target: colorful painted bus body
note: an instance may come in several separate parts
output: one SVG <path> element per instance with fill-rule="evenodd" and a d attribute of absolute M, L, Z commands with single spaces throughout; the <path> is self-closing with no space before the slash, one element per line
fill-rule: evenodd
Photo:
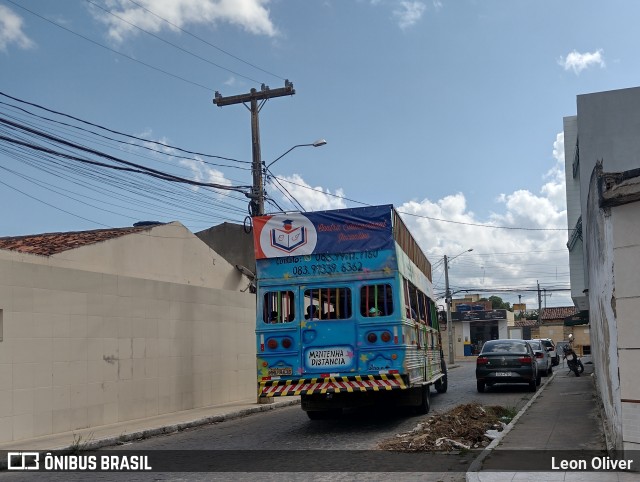
<path fill-rule="evenodd" d="M 412 405 L 425 414 L 429 409 L 431 384 L 441 393 L 447 390 L 447 379 L 432 283 L 430 263 L 392 205 L 348 209 L 262 216 L 253 218 L 257 279 L 257 365 L 259 397 L 301 396 L 302 406 L 311 419 L 347 407 L 371 404 L 390 398 L 400 405 Z"/>

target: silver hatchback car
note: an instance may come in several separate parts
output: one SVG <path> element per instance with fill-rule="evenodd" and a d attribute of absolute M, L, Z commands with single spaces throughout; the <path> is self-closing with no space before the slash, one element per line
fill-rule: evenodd
<path fill-rule="evenodd" d="M 549 352 L 544 345 L 541 340 L 528 340 L 528 342 L 535 354 L 538 370 L 542 375 L 547 376 L 551 374 L 553 369 L 553 362 Z"/>

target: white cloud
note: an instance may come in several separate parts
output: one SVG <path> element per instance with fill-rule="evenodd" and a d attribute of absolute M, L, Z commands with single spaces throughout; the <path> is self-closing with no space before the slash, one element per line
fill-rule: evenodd
<path fill-rule="evenodd" d="M 416 24 L 422 17 L 426 9 L 425 4 L 419 1 L 401 1 L 398 6 L 393 12 L 394 17 L 398 19 L 398 24 L 401 29 L 406 29 Z"/>
<path fill-rule="evenodd" d="M 557 162 L 546 174 L 544 178 L 550 180 L 542 187 L 541 191 L 553 204 L 558 209 L 562 210 L 566 209 L 566 189 L 565 168 L 564 145 L 564 132 L 559 132 L 556 137 L 556 140 L 553 144 L 553 156 Z"/>
<path fill-rule="evenodd" d="M 593 52 L 580 53 L 574 50 L 565 57 L 567 58 L 560 57 L 558 63 L 566 70 L 573 70 L 576 75 L 578 75 L 584 70 L 590 67 L 595 66 L 605 67 L 605 63 L 602 49 L 598 49 L 597 51 Z"/>
<path fill-rule="evenodd" d="M 478 292 L 482 289 L 510 288 L 519 287 L 524 289 L 520 292 L 508 293 L 493 292 L 481 293 L 487 296 L 495 294 L 512 303 L 517 301 L 517 295 L 521 294 L 525 303 L 533 304 L 536 296 L 523 288 L 534 287 L 539 279 L 542 287 L 568 286 L 568 255 L 565 247 L 566 231 L 530 231 L 488 228 L 483 226 L 494 226 L 543 228 L 566 227 L 566 213 L 556 208 L 553 203 L 542 194 L 538 195 L 522 190 L 501 197 L 499 201 L 504 207 L 503 213 L 491 215 L 488 221 L 483 221 L 467 208 L 465 196 L 461 193 L 449 196 L 435 202 L 426 199 L 408 202 L 396 207 L 399 211 L 416 215 L 403 215 L 404 220 L 435 267 L 433 272 L 434 290 L 439 296 L 444 292 L 443 257 L 446 253 L 450 259 L 464 253 L 451 262 L 449 275 L 451 288 L 455 291 L 476 288 L 472 292 Z M 571 305 L 571 300 L 564 292 L 554 293 L 553 305 Z M 418 216 L 455 221 L 462 224 L 443 222 Z"/>
<path fill-rule="evenodd" d="M 192 171 L 193 180 L 197 181 L 197 182 L 212 183 L 225 186 L 231 186 L 232 184 L 231 180 L 226 179 L 224 173 L 208 165 L 200 158 L 193 159 L 195 160 L 185 159 L 180 159 L 180 165 L 187 167 Z M 198 190 L 198 186 L 193 186 L 193 190 Z M 221 195 L 225 195 L 227 193 L 222 191 Z"/>
<path fill-rule="evenodd" d="M 164 29 L 176 30 L 176 28 L 163 21 L 160 17 L 181 28 L 187 28 L 192 25 L 210 25 L 220 22 L 238 26 L 253 34 L 260 35 L 275 36 L 278 32 L 270 18 L 270 13 L 266 6 L 270 0 L 174 0 L 168 1 L 146 0 L 136 0 L 143 8 L 138 7 L 126 0 L 108 0 L 107 5 L 112 13 L 145 30 L 157 33 Z M 127 36 L 137 34 L 139 30 L 113 16 L 96 9 L 92 11 L 97 18 L 108 26 L 108 36 L 116 42 L 122 42 Z"/>
<path fill-rule="evenodd" d="M 331 193 L 330 189 L 325 189 L 320 186 L 313 187 L 303 180 L 301 176 L 296 173 L 291 176 L 278 176 L 278 179 L 291 196 L 292 196 L 307 210 L 321 210 L 338 209 L 347 207 L 343 199 L 344 193 L 342 189 L 336 189 L 335 193 Z M 273 181 L 269 191 L 270 195 L 280 201 L 287 201 L 290 205 L 294 205 L 276 188 L 277 182 Z M 286 205 L 281 207 L 287 209 Z M 293 207 L 294 210 L 298 208 Z"/>
<path fill-rule="evenodd" d="M 0 3 L 0 51 L 7 51 L 7 49 L 10 44 L 14 44 L 23 49 L 33 48 L 35 44 L 23 31 L 23 19 L 10 9 Z"/>
<path fill-rule="evenodd" d="M 565 186 L 564 175 L 563 134 L 559 133 L 553 144 L 553 155 L 556 162 L 544 176 L 545 182 L 537 194 L 525 189 L 502 194 L 496 199 L 496 211 L 484 219 L 479 218 L 469 207 L 464 193 L 456 193 L 435 201 L 427 199 L 409 201 L 397 206 L 405 222 L 434 266 L 433 278 L 436 295 L 444 292 L 443 257 L 446 253 L 450 258 L 465 253 L 450 263 L 450 285 L 454 291 L 471 288 L 493 290 L 500 288 L 512 289 L 522 288 L 521 292 L 503 293 L 497 291 L 487 292 L 486 297 L 495 294 L 512 303 L 518 301 L 518 294 L 522 294 L 522 302 L 537 309 L 537 294 L 523 288 L 534 288 L 539 280 L 541 288 L 547 288 L 553 296 L 547 300 L 548 306 L 572 306 L 571 299 L 567 291 L 551 292 L 553 288 L 569 286 Z M 313 188 L 297 174 L 284 179 L 291 182 L 280 181 L 307 210 L 337 209 L 346 207 L 344 200 L 329 195 L 331 191 L 320 186 Z M 282 197 L 274 186 L 269 186 L 269 192 L 284 208 L 296 209 Z M 499 226 L 509 228 L 534 228 L 529 230 L 515 229 L 496 229 L 489 226 Z M 344 196 L 343 189 L 337 189 L 334 194 Z M 472 252 L 464 253 L 472 247 Z"/>

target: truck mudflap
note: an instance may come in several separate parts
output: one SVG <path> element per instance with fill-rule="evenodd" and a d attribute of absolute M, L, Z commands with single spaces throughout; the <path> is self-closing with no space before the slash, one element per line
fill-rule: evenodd
<path fill-rule="evenodd" d="M 351 392 L 386 391 L 409 388 L 400 374 L 378 375 L 342 376 L 293 380 L 269 380 L 259 382 L 258 393 L 259 397 L 296 396 L 302 394 L 306 395 L 332 393 Z"/>

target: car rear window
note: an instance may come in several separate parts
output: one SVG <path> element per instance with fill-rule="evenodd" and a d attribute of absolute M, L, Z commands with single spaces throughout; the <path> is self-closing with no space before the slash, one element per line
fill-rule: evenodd
<path fill-rule="evenodd" d="M 527 348 L 525 342 L 511 341 L 489 341 L 484 344 L 482 349 L 481 354 L 492 353 L 508 353 L 523 354 L 527 353 Z"/>
<path fill-rule="evenodd" d="M 532 349 L 537 350 L 542 350 L 541 346 L 539 342 L 529 342 L 530 346 L 531 344 Z"/>
<path fill-rule="evenodd" d="M 544 346 L 548 348 L 553 347 L 553 345 L 550 341 L 546 340 L 542 340 L 541 342 L 542 342 Z"/>

